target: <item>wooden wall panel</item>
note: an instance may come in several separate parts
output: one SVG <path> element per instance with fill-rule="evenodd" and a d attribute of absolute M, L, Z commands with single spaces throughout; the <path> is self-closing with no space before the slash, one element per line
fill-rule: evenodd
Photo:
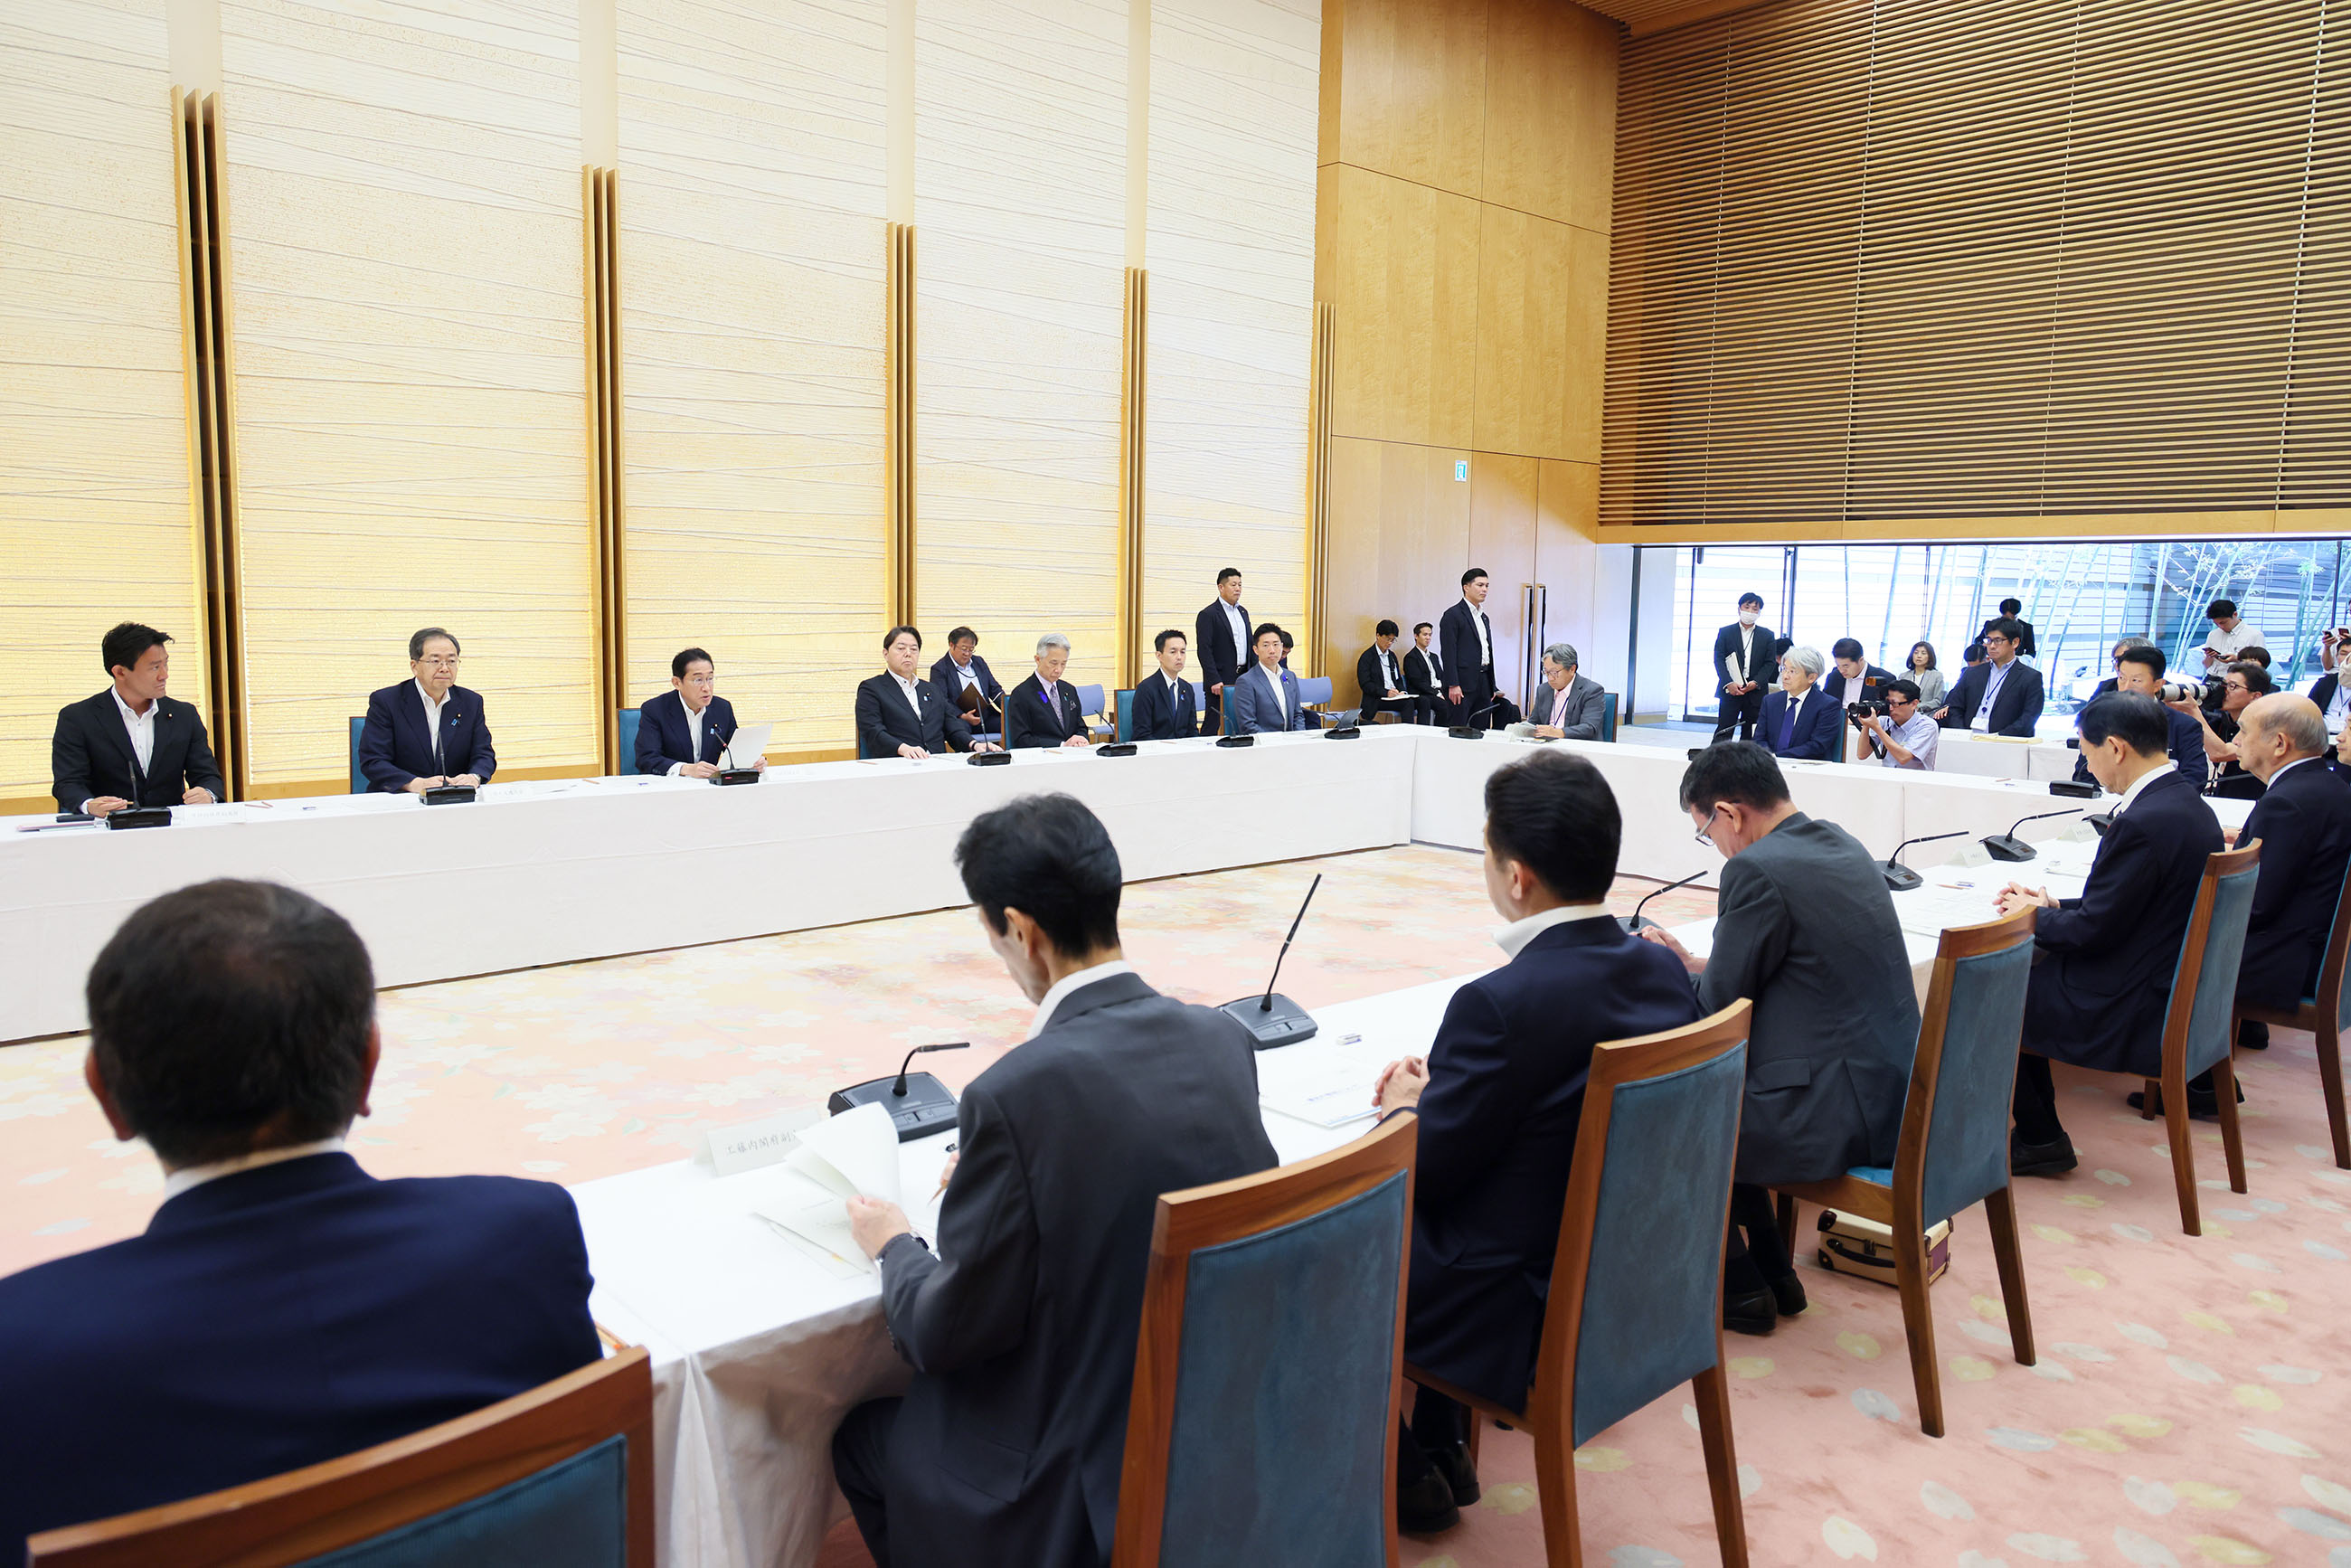
<path fill-rule="evenodd" d="M 933 649 L 956 622 L 971 624 L 1008 685 L 1024 674 L 1037 635 L 1060 630 L 1075 643 L 1068 678 L 1108 685 L 1116 670 L 1118 476 L 1127 136 L 1127 7 L 1119 0 L 935 0 L 915 10 L 916 441 L 916 615 Z"/>
<path fill-rule="evenodd" d="M 1604 234 L 1609 229 L 1615 128 L 1618 29 L 1604 16 L 1562 0 L 1491 0 L 1489 17 L 1482 200 Z"/>
<path fill-rule="evenodd" d="M 1484 607 L 1491 624 L 1498 690 L 1516 701 L 1523 701 L 1523 636 L 1526 625 L 1525 588 L 1536 580 L 1539 462 L 1535 457 L 1480 452 L 1471 457 L 1471 507 L 1466 567 L 1483 567 L 1489 574 L 1489 595 Z M 1458 597 L 1458 571 L 1455 572 L 1454 597 Z"/>
<path fill-rule="evenodd" d="M 201 706 L 207 702 L 199 543 L 191 507 L 170 100 L 162 0 L 47 0 L 0 11 L 0 89 L 9 105 L 5 156 L 0 156 L 0 804 L 46 808 L 56 710 L 106 686 L 98 643 L 120 621 L 142 620 L 174 636 L 172 695 Z"/>
<path fill-rule="evenodd" d="M 1312 333 L 1313 233 L 1319 35 L 1312 0 L 1152 0 L 1147 255 L 1150 267 L 1144 578 L 1137 669 L 1151 669 L 1150 637 L 1166 626 L 1189 631 L 1223 566 L 1240 567 L 1251 612 L 1304 637 L 1308 387 Z"/>
<path fill-rule="evenodd" d="M 578 7 L 542 0 L 473 0 L 461 11 L 416 0 L 383 0 L 361 11 L 282 0 L 222 0 L 225 135 L 253 779 L 257 792 L 336 786 L 348 777 L 348 724 L 371 689 L 406 679 L 405 640 L 419 625 L 447 625 L 465 643 L 460 682 L 483 693 L 503 772 L 592 770 L 598 748 L 584 372 Z"/>
<path fill-rule="evenodd" d="M 1337 28 L 1324 68 L 1337 71 L 1335 147 L 1325 140 L 1324 162 L 1337 161 L 1472 198 L 1480 196 L 1487 133 L 1488 0 L 1328 0 L 1324 18 Z"/>
<path fill-rule="evenodd" d="M 1326 581 L 1330 602 L 1324 666 L 1344 695 L 1351 687 L 1354 659 L 1370 642 L 1378 619 L 1395 619 L 1407 643 L 1414 622 L 1436 620 L 1458 595 L 1458 577 L 1467 565 L 1471 529 L 1473 484 L 1454 479 L 1457 462 L 1473 459 L 1468 450 L 1339 437 L 1332 440 L 1330 568 Z"/>
<path fill-rule="evenodd" d="M 1325 164 L 1321 172 L 1330 262 L 1319 286 L 1335 307 L 1333 427 L 1336 434 L 1424 444 L 1468 446 L 1472 441 L 1480 206 L 1470 199 L 1344 164 Z"/>
<path fill-rule="evenodd" d="M 1479 450 L 1597 462 L 1600 436 L 1599 387 L 1605 370 L 1606 241 L 1604 235 L 1492 204 L 1480 207 L 1474 443 Z"/>
<path fill-rule="evenodd" d="M 771 754 L 779 758 L 848 746 L 854 685 L 879 668 L 878 641 L 886 622 L 884 559 L 885 6 L 883 0 L 786 0 L 752 9 L 714 0 L 621 0 L 618 15 L 622 321 L 627 484 L 627 706 L 668 688 L 670 657 L 688 644 L 708 648 L 741 722 L 778 722 Z"/>

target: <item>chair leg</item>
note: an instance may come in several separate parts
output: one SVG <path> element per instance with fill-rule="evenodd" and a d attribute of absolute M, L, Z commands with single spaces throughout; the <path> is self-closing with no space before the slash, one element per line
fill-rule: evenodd
<path fill-rule="evenodd" d="M 2011 1187 L 2004 1186 L 1987 1196 L 1984 1203 L 2015 1356 L 2020 1364 L 2036 1365 L 2036 1355 L 2022 1265 L 2019 1234 Z"/>
<path fill-rule="evenodd" d="M 1541 1422 L 1533 1430 L 1536 1446 L 1536 1474 L 1544 1539 L 1546 1568 L 1582 1568 L 1582 1556 L 1576 1492 L 1574 1452 L 1561 1424 Z"/>
<path fill-rule="evenodd" d="M 1741 1498 L 1731 1427 L 1728 1385 L 1720 1361 L 1692 1379 L 1698 1423 L 1717 1531 L 1719 1558 L 1725 1568 L 1744 1568 L 1748 1561 Z"/>
<path fill-rule="evenodd" d="M 2340 1168 L 2351 1169 L 2351 1124 L 2347 1124 L 2343 1071 L 2337 1027 L 2333 1019 L 2322 1019 L 2314 1031 L 2322 1087 L 2328 1117 L 2335 1165 Z"/>
<path fill-rule="evenodd" d="M 2184 1234 L 2200 1236 L 2200 1220 L 2184 1074 L 2179 1086 L 2164 1084 L 2163 1111 Z M 2158 1086 L 2150 1082 L 2150 1090 Z"/>
<path fill-rule="evenodd" d="M 1476 1468 L 1479 1458 L 1481 1446 L 1480 1441 L 1482 1432 L 1490 1419 L 1481 1412 L 1473 1409 L 1468 1412 L 1467 1445 L 1472 1469 Z"/>
<path fill-rule="evenodd" d="M 1945 1433 L 1924 1239 L 1916 1226 L 1905 1226 L 1898 1219 L 1893 1228 L 1896 1281 L 1920 1416 L 1921 1430 L 1938 1438 Z"/>
<path fill-rule="evenodd" d="M 1796 1233 L 1797 1202 L 1793 1197 L 1784 1192 L 1777 1195 L 1777 1202 L 1775 1220 L 1782 1247 L 1786 1249 L 1792 1264 L 1797 1253 L 1795 1239 Z"/>
<path fill-rule="evenodd" d="M 2248 1191 L 2241 1141 L 2240 1116 L 2231 1058 L 2225 1055 L 2214 1066 L 2212 1072 L 2230 1184 L 2233 1192 L 2242 1194 Z"/>
<path fill-rule="evenodd" d="M 2140 1112 L 2140 1116 L 2143 1121 L 2153 1119 L 2158 1113 L 2158 1105 L 2162 1103 L 2160 1083 L 2158 1079 L 2148 1078 L 2144 1082 Z"/>

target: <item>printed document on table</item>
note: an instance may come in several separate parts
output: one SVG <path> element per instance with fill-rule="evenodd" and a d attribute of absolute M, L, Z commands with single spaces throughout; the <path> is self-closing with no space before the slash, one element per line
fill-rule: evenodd
<path fill-rule="evenodd" d="M 1396 1053 L 1382 1056 L 1379 1046 L 1366 1046 L 1357 1036 L 1324 1037 L 1259 1053 L 1257 1060 L 1260 1103 L 1267 1107 L 1325 1129 L 1374 1117 L 1379 1113 L 1372 1093 L 1379 1069 Z"/>
<path fill-rule="evenodd" d="M 1898 922 L 1903 931 L 1934 939 L 1946 928 L 1981 924 L 2000 918 L 1996 902 L 1999 887 L 1980 882 L 1975 885 L 1964 888 L 1930 884 L 1892 894 Z"/>
<path fill-rule="evenodd" d="M 859 1195 L 902 1205 L 896 1128 L 883 1105 L 869 1103 L 802 1129 L 781 1163 L 726 1179 L 758 1188 L 749 1211 L 778 1229 L 839 1278 L 876 1271 L 853 1241 L 845 1199 Z"/>

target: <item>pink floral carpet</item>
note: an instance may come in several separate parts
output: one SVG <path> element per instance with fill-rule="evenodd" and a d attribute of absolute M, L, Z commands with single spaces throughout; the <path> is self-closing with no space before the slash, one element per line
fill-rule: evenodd
<path fill-rule="evenodd" d="M 1980 1212 L 1958 1221 L 1951 1272 L 1933 1290 L 1949 1437 L 1919 1433 L 1897 1305 L 1890 1289 L 1805 1270 L 1813 1307 L 1768 1338 L 1728 1341 L 1748 1528 L 1755 1563 L 2254 1565 L 2351 1566 L 2351 1175 L 2331 1166 L 2309 1037 L 2281 1031 L 2269 1053 L 2243 1058 L 2251 1194 L 2226 1192 L 2215 1131 L 2199 1126 L 2206 1234 L 2181 1236 L 2160 1131 L 2122 1107 L 2122 1080 L 2060 1079 L 2084 1167 L 2066 1178 L 2020 1183 L 2039 1367 L 2013 1363 Z M 576 1182 L 683 1156 L 704 1128 L 799 1104 L 891 1068 L 911 1044 L 967 1038 L 975 1047 L 928 1062 L 958 1086 L 1019 1038 L 1030 1017 L 964 910 L 771 938 L 414 988 L 382 996 L 385 1055 L 371 1116 L 354 1129 L 354 1151 L 380 1176 L 498 1171 Z M 1311 1007 L 1482 968 L 1499 961 L 1476 857 L 1417 846 L 1130 886 L 1123 918 L 1130 957 L 1164 990 L 1214 1002 L 1255 988 L 1312 873 L 1327 878 L 1283 975 L 1283 989 Z M 79 1082 L 82 1040 L 0 1048 L 0 1272 L 121 1237 L 145 1225 L 162 1182 L 142 1147 L 115 1144 Z M 1588 1563 L 1623 1568 L 1714 1563 L 1712 1526 L 1688 1399 L 1670 1396 L 1594 1439 L 1577 1463 Z M 1493 1568 L 1543 1561 L 1529 1443 L 1499 1430 L 1484 1440 L 1485 1500 L 1443 1539 L 1406 1542 L 1402 1560 L 1419 1568 Z M 1669 921 L 1711 913 L 1711 894 L 1674 893 L 1650 908 Z M 1611 904 L 1626 911 L 1649 884 L 1625 881 Z"/>

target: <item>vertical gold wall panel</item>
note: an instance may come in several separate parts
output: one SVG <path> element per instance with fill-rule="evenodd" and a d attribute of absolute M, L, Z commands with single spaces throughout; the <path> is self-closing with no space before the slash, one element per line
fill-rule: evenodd
<path fill-rule="evenodd" d="M 628 603 L 625 706 L 668 689 L 670 657 L 688 644 L 708 648 L 742 723 L 777 721 L 777 757 L 848 745 L 854 685 L 879 668 L 879 638 L 887 620 L 884 545 L 886 13 L 883 0 L 788 0 L 754 8 L 706 0 L 620 0 L 618 18 Z"/>
<path fill-rule="evenodd" d="M 1477 334 L 1474 446 L 1479 450 L 1596 462 L 1599 455 L 1600 406 L 1592 392 L 1604 376 L 1606 237 L 1501 206 L 1481 206 Z"/>
<path fill-rule="evenodd" d="M 1333 427 L 1336 434 L 1426 444 L 1468 446 L 1472 439 L 1480 207 L 1474 200 L 1344 164 L 1324 164 L 1321 170 L 1322 219 L 1328 225 L 1327 267 L 1318 284 L 1335 313 Z"/>
<path fill-rule="evenodd" d="M 1619 29 L 1604 16 L 1561 0 L 1490 0 L 1488 20 L 1488 58 L 1482 200 L 1604 234 L 1609 230 L 1613 180 Z"/>
<path fill-rule="evenodd" d="M 202 706 L 207 703 L 200 548 L 191 504 L 167 51 L 162 0 L 45 0 L 0 11 L 0 90 L 9 106 L 0 161 L 0 803 L 46 806 L 56 710 L 106 686 L 98 648 L 104 631 L 126 618 L 144 621 L 174 636 L 172 695 Z"/>
<path fill-rule="evenodd" d="M 1151 669 L 1150 637 L 1168 626 L 1189 632 L 1225 565 L 1241 569 L 1249 609 L 1305 641 L 1307 436 L 1312 326 L 1319 26 L 1314 0 L 1153 0 L 1148 198 L 1149 309 L 1144 575 L 1138 668 Z"/>
<path fill-rule="evenodd" d="M 1116 672 L 1119 428 L 1125 252 L 1128 16 L 1123 0 L 925 0 L 915 14 L 915 224 L 920 244 L 916 308 L 916 612 L 933 658 L 953 624 L 969 623 L 1008 685 L 1024 674 L 1037 635 L 1060 630 L 1074 643 L 1069 679 L 1109 685 Z"/>
<path fill-rule="evenodd" d="M 1331 0 L 1325 7 L 1325 25 L 1334 26 L 1333 49 L 1325 54 L 1325 68 L 1337 72 L 1336 147 L 1325 141 L 1323 162 L 1337 161 L 1473 198 L 1480 197 L 1488 123 L 1486 99 L 1489 62 L 1488 0 Z"/>
<path fill-rule="evenodd" d="M 406 677 L 405 638 L 424 623 L 447 625 L 465 645 L 461 683 L 483 692 L 504 773 L 592 769 L 598 749 L 582 312 L 581 165 L 577 6 L 525 0 L 472 0 L 463 8 L 386 0 L 358 12 L 281 0 L 222 0 L 224 116 L 253 779 L 258 794 L 347 778 L 348 723 L 371 689 Z"/>
<path fill-rule="evenodd" d="M 1343 696 L 1352 690 L 1354 659 L 1370 642 L 1378 619 L 1396 619 L 1406 643 L 1415 621 L 1435 621 L 1458 595 L 1458 576 L 1468 563 L 1474 485 L 1454 479 L 1455 463 L 1473 456 L 1468 450 L 1335 436 L 1332 442 L 1325 665 Z"/>
<path fill-rule="evenodd" d="M 1524 588 L 1536 580 L 1539 460 L 1535 457 L 1479 452 L 1471 458 L 1471 508 L 1467 566 L 1483 567 L 1489 575 L 1490 591 L 1485 606 L 1491 626 L 1498 690 L 1516 701 L 1522 697 L 1522 640 L 1525 625 Z"/>

